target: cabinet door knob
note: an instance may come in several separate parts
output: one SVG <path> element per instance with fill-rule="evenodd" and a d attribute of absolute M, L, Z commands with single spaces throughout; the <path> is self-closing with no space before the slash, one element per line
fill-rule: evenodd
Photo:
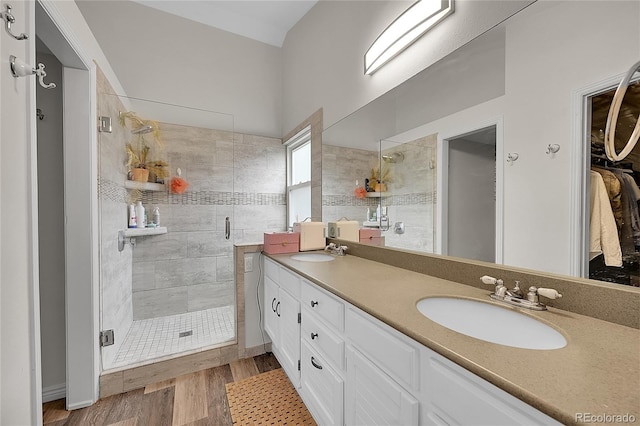
<path fill-rule="evenodd" d="M 321 365 L 317 364 L 314 357 L 312 355 L 311 360 L 311 364 L 316 368 L 321 370 L 322 369 L 324 368 Z"/>
<path fill-rule="evenodd" d="M 318 302 L 317 301 L 313 301 L 313 300 L 309 303 L 311 303 L 311 306 L 312 308 L 316 306 L 317 304 L 318 306 Z"/>
<path fill-rule="evenodd" d="M 272 301 L 272 311 L 275 312 L 275 308 L 274 304 L 276 300 L 275 296 Z"/>
<path fill-rule="evenodd" d="M 280 301 L 278 301 L 278 303 L 276 305 L 275 312 L 279 318 L 281 316 L 279 311 Z"/>
<path fill-rule="evenodd" d="M 318 338 L 318 334 L 316 333 L 311 333 L 311 339 L 314 340 L 317 336 Z"/>

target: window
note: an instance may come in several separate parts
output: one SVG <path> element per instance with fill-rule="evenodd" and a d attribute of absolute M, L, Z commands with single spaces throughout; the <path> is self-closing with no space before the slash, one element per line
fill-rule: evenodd
<path fill-rule="evenodd" d="M 288 227 L 292 227 L 294 222 L 298 221 L 302 221 L 311 216 L 311 128 L 308 126 L 284 143 L 287 148 L 287 218 Z"/>

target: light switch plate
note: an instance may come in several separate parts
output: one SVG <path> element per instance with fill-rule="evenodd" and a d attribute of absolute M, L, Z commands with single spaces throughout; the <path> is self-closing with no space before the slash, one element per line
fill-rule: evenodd
<path fill-rule="evenodd" d="M 245 273 L 254 271 L 253 270 L 253 257 L 251 256 L 245 256 L 244 261 L 244 271 Z"/>

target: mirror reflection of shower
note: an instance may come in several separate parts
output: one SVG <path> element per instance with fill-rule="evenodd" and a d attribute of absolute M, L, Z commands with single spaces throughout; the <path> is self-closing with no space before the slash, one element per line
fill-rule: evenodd
<path fill-rule="evenodd" d="M 133 134 L 147 134 L 153 132 L 153 127 L 150 125 L 146 125 L 135 129 L 132 129 L 131 132 Z"/>
<path fill-rule="evenodd" d="M 404 154 L 401 152 L 394 152 L 390 154 L 383 154 L 382 156 L 382 160 L 386 163 L 394 164 L 401 163 L 404 161 Z"/>
<path fill-rule="evenodd" d="M 380 148 L 381 169 L 386 168 L 390 178 L 388 182 L 387 195 L 380 198 L 381 210 L 385 211 L 389 225 L 387 229 L 382 228 L 386 246 L 402 248 L 431 253 L 435 252 L 435 231 L 436 169 L 435 165 L 437 134 L 432 134 L 408 141 L 392 140 L 381 140 Z"/>

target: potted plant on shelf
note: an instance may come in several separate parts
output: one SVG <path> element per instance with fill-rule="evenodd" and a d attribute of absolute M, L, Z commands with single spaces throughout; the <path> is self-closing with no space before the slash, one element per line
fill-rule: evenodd
<path fill-rule="evenodd" d="M 387 163 L 383 163 L 381 168 L 377 163 L 371 170 L 371 175 L 369 181 L 369 185 L 371 190 L 375 192 L 387 192 L 387 183 L 391 183 L 393 181 L 389 164 Z"/>
<path fill-rule="evenodd" d="M 150 173 L 153 177 L 153 183 L 158 179 L 163 179 L 168 177 L 168 162 L 161 160 L 150 160 L 150 154 L 152 149 L 147 142 L 145 135 L 151 134 L 157 148 L 160 149 L 164 147 L 161 139 L 159 126 L 157 122 L 143 119 L 131 110 L 126 112 L 121 112 L 119 116 L 121 125 L 129 129 L 133 136 L 131 141 L 126 144 L 127 161 L 126 165 L 131 172 L 131 176 L 132 180 L 143 182 L 149 181 Z"/>

